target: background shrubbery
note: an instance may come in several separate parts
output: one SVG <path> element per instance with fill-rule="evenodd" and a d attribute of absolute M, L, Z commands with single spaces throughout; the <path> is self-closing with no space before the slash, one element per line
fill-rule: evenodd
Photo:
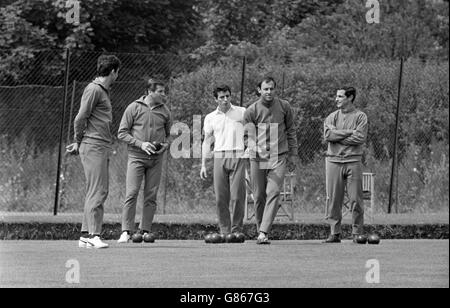
<path fill-rule="evenodd" d="M 247 57 L 243 105 L 247 106 L 256 99 L 255 87 L 263 75 L 271 74 L 278 80 L 279 95 L 290 102 L 295 111 L 300 159 L 296 174 L 296 208 L 298 212 L 324 212 L 325 188 L 322 128 L 324 118 L 335 109 L 334 96 L 339 87 L 350 84 L 358 89 L 356 105 L 369 115 L 369 131 L 364 171 L 375 172 L 377 211 L 386 211 L 389 195 L 400 59 L 405 58 L 400 116 L 399 143 L 398 196 L 397 211 L 402 212 L 448 212 L 448 186 L 449 140 L 448 1 L 422 1 L 392 0 L 380 1 L 381 19 L 379 24 L 367 24 L 365 0 L 251 0 L 241 1 L 219 0 L 154 1 L 144 0 L 82 0 L 79 25 L 66 23 L 64 2 L 57 0 L 0 0 L 0 211 L 51 211 L 53 206 L 64 83 L 66 48 L 71 49 L 66 108 L 63 130 L 65 143 L 70 142 L 72 121 L 78 109 L 83 88 L 95 75 L 95 61 L 104 50 L 116 52 L 123 63 L 118 80 L 111 92 L 114 109 L 113 131 L 117 131 L 121 116 L 127 105 L 143 93 L 145 78 L 156 77 L 168 81 L 171 99 L 169 104 L 175 119 L 191 127 L 194 115 L 205 115 L 216 108 L 211 92 L 216 84 L 225 83 L 232 87 L 235 104 L 239 104 L 241 95 L 242 57 Z M 207 182 L 199 179 L 199 159 L 171 159 L 167 162 L 159 198 L 160 212 L 174 213 L 215 212 L 211 176 Z M 61 178 L 61 211 L 78 212 L 82 210 L 84 194 L 84 177 L 79 157 L 64 157 Z M 126 148 L 117 142 L 111 161 L 111 188 L 106 208 L 111 212 L 120 212 L 125 192 Z"/>
<path fill-rule="evenodd" d="M 255 87 L 262 75 L 273 74 L 278 81 L 278 93 L 290 102 L 295 111 L 300 160 L 296 173 L 296 208 L 298 212 L 323 212 L 325 200 L 324 153 L 326 146 L 322 140 L 322 127 L 324 118 L 335 109 L 334 97 L 336 89 L 343 85 L 354 85 L 358 90 L 356 105 L 368 114 L 369 120 L 369 130 L 364 171 L 376 173 L 376 200 L 378 211 L 386 211 L 389 193 L 399 66 L 399 61 L 357 62 L 337 63 L 333 61 L 295 63 L 280 65 L 261 60 L 249 62 L 247 68 L 244 107 L 256 99 Z M 431 212 L 448 211 L 448 63 L 424 63 L 410 59 L 405 64 L 403 79 L 399 147 L 398 212 Z M 2 210 L 26 211 L 31 209 L 50 210 L 54 191 L 56 151 L 54 147 L 47 149 L 32 141 L 30 136 L 2 141 L 2 198 Z M 220 83 L 228 83 L 232 87 L 234 103 L 240 104 L 241 61 L 240 57 L 231 57 L 213 65 L 204 65 L 189 73 L 181 74 L 170 81 L 170 105 L 175 121 L 186 123 L 191 129 L 194 115 L 205 115 L 216 108 L 212 95 L 213 86 Z M 169 158 L 159 194 L 160 213 L 165 199 L 164 213 L 191 213 L 214 212 L 214 197 L 211 177 L 206 182 L 199 178 L 200 159 L 177 159 Z M 78 157 L 65 157 L 63 171 L 61 211 L 81 211 L 84 195 L 84 176 Z M 125 194 L 126 150 L 124 145 L 117 144 L 111 162 L 111 190 L 107 205 L 110 211 L 119 212 Z M 132 85 L 120 84 L 113 88 L 112 97 L 115 104 L 114 125 L 116 130 L 124 108 L 135 98 L 139 97 L 142 85 L 138 82 Z M 75 113 L 85 83 L 81 83 L 76 88 Z M 45 131 L 55 123 L 41 123 L 40 131 Z"/>

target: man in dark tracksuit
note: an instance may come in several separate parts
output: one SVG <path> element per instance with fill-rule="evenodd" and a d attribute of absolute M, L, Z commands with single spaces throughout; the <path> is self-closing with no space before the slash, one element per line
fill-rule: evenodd
<path fill-rule="evenodd" d="M 163 82 L 150 79 L 148 83 L 148 95 L 142 97 L 128 106 L 123 115 L 118 132 L 118 138 L 128 144 L 128 162 L 126 182 L 126 196 L 122 213 L 122 234 L 118 242 L 125 243 L 130 240 L 130 233 L 134 231 L 135 227 L 135 223 L 136 205 L 140 187 L 143 179 L 145 180 L 144 193 L 144 202 L 143 206 L 142 217 L 139 228 L 144 234 L 150 233 L 152 223 L 157 206 L 156 202 L 161 176 L 163 160 L 163 154 L 169 146 L 167 139 L 170 134 L 170 130 L 172 121 L 170 112 L 164 103 L 165 99 L 165 86 Z"/>
<path fill-rule="evenodd" d="M 363 199 L 362 176 L 362 162 L 363 148 L 367 135 L 367 118 L 366 114 L 356 109 L 354 105 L 354 101 L 356 94 L 356 90 L 351 87 L 338 90 L 336 99 L 338 110 L 330 114 L 326 119 L 324 123 L 324 138 L 328 145 L 326 164 L 326 185 L 327 197 L 326 218 L 330 224 L 331 228 L 331 233 L 328 239 L 323 242 L 328 243 L 339 243 L 341 239 L 342 205 L 344 200 L 345 186 L 347 187 L 347 191 L 352 212 L 352 232 L 354 240 L 358 235 L 363 233 L 364 214 Z"/>
<path fill-rule="evenodd" d="M 98 57 L 97 68 L 98 77 L 85 88 L 82 97 L 79 111 L 74 121 L 75 142 L 67 147 L 67 151 L 75 154 L 79 153 L 85 174 L 86 180 L 86 194 L 83 219 L 79 247 L 94 248 L 107 248 L 109 245 L 101 241 L 100 235 L 102 227 L 104 210 L 103 206 L 108 194 L 109 184 L 108 172 L 112 141 L 111 127 L 112 117 L 112 108 L 109 93 L 109 87 L 117 78 L 120 64 L 120 60 L 112 54 Z"/>
<path fill-rule="evenodd" d="M 285 176 L 286 166 L 290 173 L 295 170 L 295 162 L 297 155 L 297 141 L 292 109 L 288 102 L 275 97 L 276 82 L 272 77 L 267 77 L 258 85 L 258 90 L 261 96 L 258 100 L 248 107 L 244 116 L 246 144 L 250 155 L 250 172 L 255 204 L 255 213 L 258 235 L 257 244 L 269 244 L 268 235 L 279 208 L 278 200 Z"/>

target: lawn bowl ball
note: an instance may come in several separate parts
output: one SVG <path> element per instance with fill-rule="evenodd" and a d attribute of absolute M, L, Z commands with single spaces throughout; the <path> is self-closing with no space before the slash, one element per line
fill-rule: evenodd
<path fill-rule="evenodd" d="M 161 150 L 162 146 L 162 144 L 158 142 L 153 142 L 154 147 L 155 145 L 155 150 L 157 151 Z"/>
<path fill-rule="evenodd" d="M 206 234 L 204 238 L 205 239 L 205 243 L 211 243 L 211 238 L 212 234 L 208 233 L 210 234 Z"/>
<path fill-rule="evenodd" d="M 380 242 L 380 237 L 376 234 L 371 234 L 370 236 L 369 234 L 368 240 L 368 244 L 379 244 Z"/>
<path fill-rule="evenodd" d="M 355 241 L 356 243 L 361 244 L 366 244 L 367 242 L 367 237 L 364 235 L 357 235 Z"/>
<path fill-rule="evenodd" d="M 220 234 L 221 242 L 221 243 L 225 243 L 226 241 L 226 234 L 222 233 Z"/>
<path fill-rule="evenodd" d="M 218 244 L 218 243 L 222 243 L 222 240 L 219 234 L 215 233 L 211 236 L 211 243 Z"/>
<path fill-rule="evenodd" d="M 226 243 L 234 243 L 236 240 L 235 234 L 231 233 L 229 233 L 228 235 L 227 233 L 225 240 L 226 238 Z"/>
<path fill-rule="evenodd" d="M 145 233 L 143 237 L 144 242 L 149 243 L 154 243 L 155 241 L 155 235 L 152 233 Z"/>
<path fill-rule="evenodd" d="M 141 243 L 143 241 L 143 237 L 142 234 L 138 233 L 136 233 L 132 235 L 132 242 L 137 243 Z"/>
<path fill-rule="evenodd" d="M 245 241 L 245 235 L 242 233 L 238 232 L 235 234 L 236 242 L 239 243 L 244 243 Z"/>

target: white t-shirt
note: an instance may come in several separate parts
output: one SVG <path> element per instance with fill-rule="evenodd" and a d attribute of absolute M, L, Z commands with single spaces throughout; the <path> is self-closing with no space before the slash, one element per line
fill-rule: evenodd
<path fill-rule="evenodd" d="M 223 151 L 244 151 L 244 115 L 246 108 L 232 105 L 226 113 L 224 113 L 217 109 L 206 116 L 204 122 L 204 127 L 205 137 L 214 136 L 214 152 Z"/>

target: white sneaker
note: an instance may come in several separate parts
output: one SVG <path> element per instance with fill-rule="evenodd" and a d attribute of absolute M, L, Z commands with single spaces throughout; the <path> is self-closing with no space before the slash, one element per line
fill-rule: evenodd
<path fill-rule="evenodd" d="M 103 248 L 107 248 L 110 246 L 106 243 L 102 242 L 102 241 L 99 236 L 96 236 L 92 238 L 88 238 L 86 248 L 94 248 L 98 249 Z"/>
<path fill-rule="evenodd" d="M 84 248 L 88 247 L 86 246 L 91 244 L 88 244 L 88 243 L 89 238 L 87 237 L 85 237 L 81 236 L 78 243 L 78 247 L 80 248 Z"/>
<path fill-rule="evenodd" d="M 129 232 L 124 231 L 126 232 L 123 232 L 117 242 L 120 243 L 126 243 L 130 241 L 131 237 L 128 233 Z"/>
<path fill-rule="evenodd" d="M 256 244 L 260 245 L 261 244 L 267 244 L 265 245 L 270 244 L 270 242 L 267 235 L 262 232 L 261 231 L 257 239 Z"/>

